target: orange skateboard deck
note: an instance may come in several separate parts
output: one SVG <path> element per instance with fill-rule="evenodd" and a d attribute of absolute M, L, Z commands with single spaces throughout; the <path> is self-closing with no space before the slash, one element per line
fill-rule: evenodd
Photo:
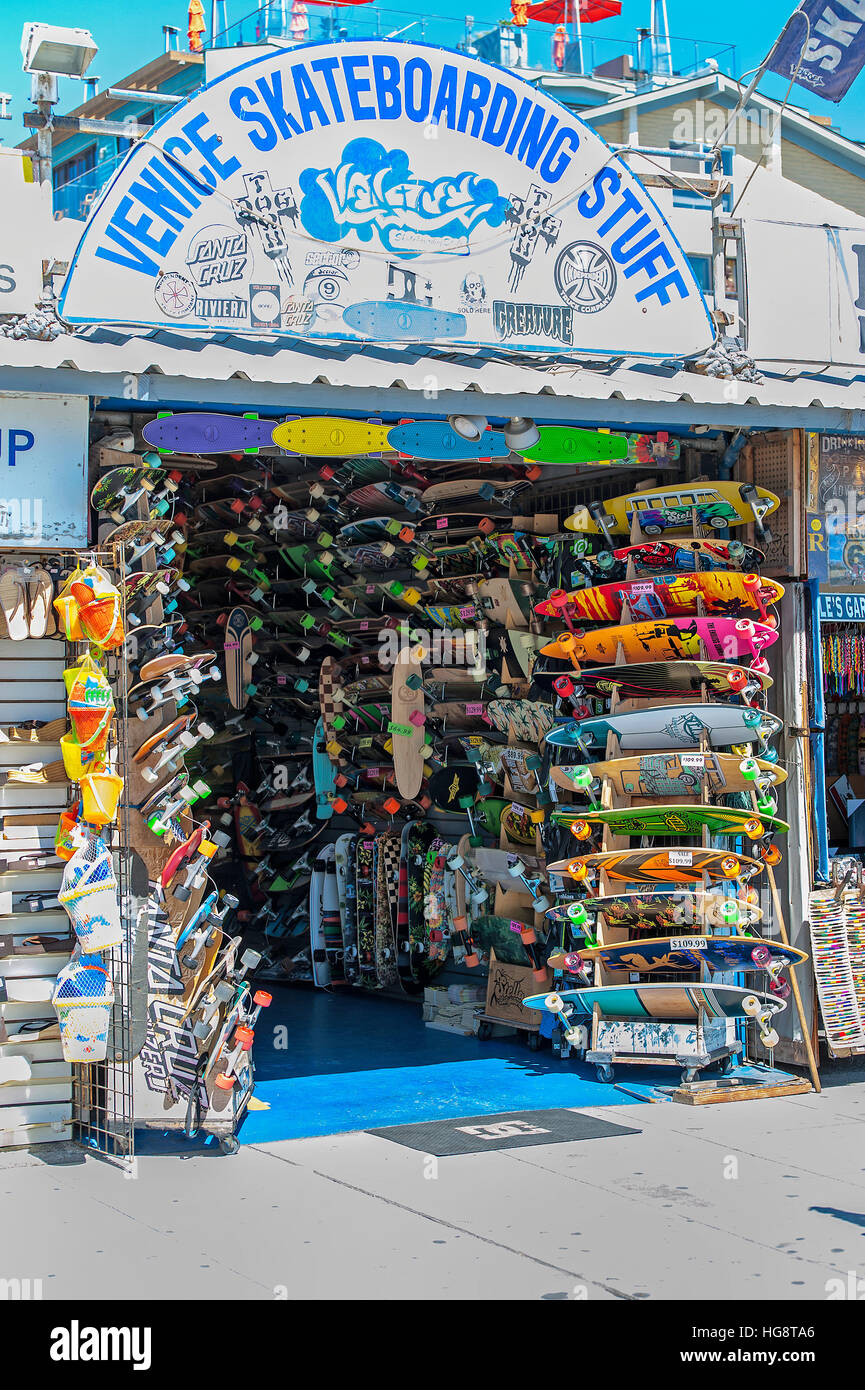
<path fill-rule="evenodd" d="M 673 661 L 700 657 L 705 653 L 712 660 L 737 660 L 743 656 L 753 657 L 778 640 L 778 632 L 771 628 L 742 619 L 681 617 L 604 628 L 591 632 L 566 633 L 540 649 L 542 654 L 562 660 L 587 661 L 605 664 L 615 661 L 620 646 L 627 661 L 641 662 L 648 658 L 657 661 Z"/>
<path fill-rule="evenodd" d="M 783 586 L 758 575 L 715 570 L 683 574 L 671 574 L 602 585 L 568 592 L 559 591 L 535 606 L 535 612 L 544 617 L 558 617 L 564 607 L 571 616 L 594 621 L 619 621 L 626 602 L 634 618 L 650 619 L 697 613 L 700 603 L 707 613 L 735 617 L 757 612 L 765 621 L 770 607 L 783 597 Z"/>

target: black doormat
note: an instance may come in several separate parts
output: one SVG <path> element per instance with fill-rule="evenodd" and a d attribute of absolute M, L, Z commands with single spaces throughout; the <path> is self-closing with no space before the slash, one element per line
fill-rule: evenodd
<path fill-rule="evenodd" d="M 436 1157 L 508 1149 L 636 1134 L 643 1132 L 563 1108 L 480 1115 L 369 1130 L 365 1132 Z"/>

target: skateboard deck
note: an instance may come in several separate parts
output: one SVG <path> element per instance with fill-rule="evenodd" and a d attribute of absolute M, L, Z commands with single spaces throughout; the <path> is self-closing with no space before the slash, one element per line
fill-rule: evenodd
<path fill-rule="evenodd" d="M 743 686 L 754 686 L 757 691 L 766 691 L 773 683 L 772 678 L 763 673 L 725 663 L 682 660 L 628 663 L 618 666 L 598 667 L 581 671 L 578 684 L 588 693 L 609 694 L 616 687 L 623 698 L 649 696 L 673 696 L 689 692 L 699 693 L 704 684 L 710 692 L 729 695 Z"/>
<path fill-rule="evenodd" d="M 325 748 L 325 735 L 323 718 L 319 718 L 315 726 L 313 737 L 313 773 L 316 796 L 316 817 L 321 820 L 333 817 L 331 797 L 335 787 L 335 769 Z"/>
<path fill-rule="evenodd" d="M 511 452 L 502 433 L 488 428 L 482 432 L 481 439 L 475 442 L 464 439 L 445 421 L 402 421 L 388 430 L 388 447 L 404 456 L 430 461 L 447 460 L 477 461 L 508 457 Z"/>
<path fill-rule="evenodd" d="M 314 984 L 320 988 L 327 988 L 331 982 L 330 966 L 327 953 L 323 924 L 324 906 L 324 895 L 327 865 L 326 850 L 333 847 L 327 846 L 320 851 L 315 860 L 309 886 L 309 913 L 311 958 Z"/>
<path fill-rule="evenodd" d="M 343 954 L 343 965 L 345 977 L 348 982 L 354 982 L 359 976 L 356 911 L 355 864 L 357 836 L 350 833 L 340 836 L 335 843 L 334 860 L 337 882 Z"/>
<path fill-rule="evenodd" d="M 754 656 L 778 640 L 778 632 L 762 624 L 726 617 L 703 618 L 681 617 L 609 627 L 572 635 L 566 634 L 541 648 L 542 654 L 565 660 L 589 661 L 605 664 L 615 661 L 620 647 L 627 661 L 653 660 L 674 661 L 689 658 L 719 660 L 737 660 L 743 656 Z"/>
<path fill-rule="evenodd" d="M 550 871 L 569 874 L 579 880 L 588 876 L 603 873 L 612 880 L 634 883 L 668 882 L 682 884 L 702 882 L 704 878 L 720 882 L 751 878 L 763 872 L 763 864 L 747 857 L 720 850 L 690 847 L 679 849 L 633 849 L 604 852 L 556 862 L 548 865 Z"/>
<path fill-rule="evenodd" d="M 393 743 L 393 763 L 399 794 L 408 800 L 418 795 L 423 778 L 425 736 L 424 731 L 424 693 L 420 685 L 422 674 L 422 664 L 409 649 L 403 649 L 398 655 L 393 667 L 393 681 L 391 699 L 391 732 Z M 418 689 L 412 689 L 407 682 L 413 677 L 418 677 Z"/>
<path fill-rule="evenodd" d="M 784 966 L 802 964 L 808 960 L 807 954 L 795 948 L 763 940 L 755 936 L 708 936 L 649 938 L 595 947 L 581 947 L 578 953 L 583 960 L 599 959 L 608 969 L 630 971 L 642 974 L 658 971 L 687 973 L 698 971 L 703 964 L 713 971 L 750 971 L 763 968 L 755 962 L 754 953 L 762 947 L 769 952 L 770 960 Z M 557 968 L 557 959 L 553 956 L 550 963 Z"/>
<path fill-rule="evenodd" d="M 467 331 L 467 319 L 463 314 L 435 309 L 429 306 L 395 300 L 369 301 L 352 304 L 343 311 L 343 322 L 356 332 L 382 342 L 431 341 L 464 337 Z"/>
<path fill-rule="evenodd" d="M 526 459 L 532 462 L 552 464 L 604 464 L 629 459 L 629 439 L 625 436 L 566 426 L 540 426 L 539 431 L 540 438 L 535 444 L 517 451 Z"/>
<path fill-rule="evenodd" d="M 239 710 L 246 707 L 250 697 L 246 688 L 250 682 L 252 666 L 250 661 L 253 645 L 253 638 L 248 616 L 244 608 L 236 607 L 231 610 L 226 621 L 224 650 L 225 654 L 226 684 L 229 700 L 232 707 Z"/>
<path fill-rule="evenodd" d="M 787 780 L 787 772 L 779 766 L 763 760 L 757 760 L 756 781 L 742 772 L 743 759 L 735 755 L 711 752 L 688 754 L 669 752 L 609 760 L 589 765 L 588 770 L 595 779 L 608 778 L 616 794 L 634 797 L 671 797 L 681 795 L 700 795 L 704 787 L 710 795 L 725 795 L 748 791 L 763 782 L 778 785 Z M 579 790 L 578 778 L 585 768 L 559 766 L 551 768 L 551 780 L 558 786 L 571 791 Z"/>
<path fill-rule="evenodd" d="M 629 1019 L 653 1019 L 667 1021 L 687 1021 L 705 1018 L 743 1018 L 749 1016 L 742 1003 L 754 996 L 768 1013 L 779 1013 L 786 1007 L 786 1003 L 770 995 L 733 986 L 687 984 L 639 984 L 641 985 L 590 987 L 580 990 L 560 991 L 559 997 L 583 1015 L 591 1015 L 596 1003 L 603 1017 Z M 523 1000 L 524 1008 L 545 1009 L 545 995 L 534 995 Z"/>
<path fill-rule="evenodd" d="M 578 820 L 591 827 L 608 827 L 613 834 L 634 837 L 645 835 L 698 835 L 704 826 L 713 835 L 738 837 L 744 835 L 756 841 L 771 833 L 788 833 L 789 825 L 775 816 L 756 813 L 750 810 L 715 806 L 661 804 L 656 806 L 577 811 L 561 808 L 553 812 L 552 818 L 555 824 L 571 826 Z"/>
<path fill-rule="evenodd" d="M 261 448 L 273 445 L 273 432 L 276 422 L 258 419 L 256 414 L 246 414 L 241 417 L 215 413 L 195 412 L 177 414 L 160 412 L 154 420 L 148 422 L 142 429 L 143 438 L 162 453 L 214 454 L 219 453 L 257 453 Z"/>
<path fill-rule="evenodd" d="M 719 571 L 703 571 L 685 575 L 673 574 L 600 585 L 586 589 L 572 591 L 536 604 L 534 611 L 543 617 L 554 618 L 560 615 L 563 603 L 570 616 L 593 621 L 619 621 L 626 603 L 634 620 L 645 620 L 698 613 L 700 606 L 708 613 L 731 617 L 740 617 L 749 612 L 757 612 L 765 619 L 768 607 L 780 601 L 784 592 L 783 585 L 755 574 Z"/>
<path fill-rule="evenodd" d="M 523 942 L 520 932 L 527 924 L 500 916 L 490 915 L 471 917 L 471 941 L 489 958 L 490 952 L 494 951 L 496 960 L 511 965 L 534 968 L 535 962 Z"/>
<path fill-rule="evenodd" d="M 380 986 L 391 987 L 399 982 L 396 958 L 396 939 L 398 882 L 400 849 L 400 834 L 386 832 L 375 837 L 374 847 L 375 921 L 375 956 L 376 976 Z"/>
<path fill-rule="evenodd" d="M 605 516 L 609 518 L 606 524 L 611 533 L 626 533 L 630 531 L 632 516 L 651 512 L 661 515 L 657 521 L 658 530 L 691 528 L 695 512 L 698 525 L 713 525 L 720 529 L 743 525 L 754 521 L 754 513 L 743 497 L 740 484 L 728 481 L 705 481 L 644 491 L 637 491 L 604 501 Z M 592 516 L 588 507 L 581 507 L 572 516 L 565 519 L 565 527 L 570 530 L 591 534 L 603 534 L 603 528 Z M 764 515 L 769 515 L 780 506 L 779 498 L 765 489 L 755 488 L 755 499 L 765 510 Z"/>
<path fill-rule="evenodd" d="M 726 704 L 670 704 L 570 722 L 553 728 L 546 736 L 546 743 L 560 747 L 605 746 L 610 733 L 617 737 L 623 751 L 654 751 L 698 747 L 705 737 L 712 747 L 726 747 L 766 740 L 775 736 L 784 725 L 778 716 L 746 706 Z"/>
<path fill-rule="evenodd" d="M 658 541 L 620 548 L 612 552 L 615 559 L 626 564 L 631 559 L 636 568 L 656 572 L 679 570 L 687 572 L 695 571 L 697 566 L 711 568 L 736 568 L 743 571 L 758 570 L 765 559 L 763 551 L 738 541 L 682 539 L 678 541 Z"/>
<path fill-rule="evenodd" d="M 466 506 L 477 502 L 489 507 L 505 507 L 531 488 L 531 483 L 524 479 L 499 480 L 480 478 L 459 478 L 433 484 L 424 491 L 423 498 L 425 506 L 439 507 L 446 503 L 453 502 Z"/>
<path fill-rule="evenodd" d="M 277 446 L 287 452 L 317 457 L 346 457 L 356 454 L 376 454 L 392 449 L 387 440 L 389 429 L 378 422 L 330 417 L 308 417 L 284 421 L 273 429 L 273 441 Z"/>
<path fill-rule="evenodd" d="M 724 911 L 730 903 L 735 903 L 738 926 L 754 926 L 764 919 L 762 909 L 741 897 L 730 897 L 718 892 L 702 893 L 687 889 L 676 890 L 647 888 L 640 892 L 632 891 L 613 896 L 586 897 L 577 904 L 562 905 L 549 909 L 544 915 L 555 924 L 569 923 L 574 934 L 579 935 L 583 929 L 574 925 L 568 907 L 578 907 L 591 916 L 603 915 L 610 925 L 634 930 L 655 932 L 693 927 L 729 927 L 730 923 L 725 920 Z"/>

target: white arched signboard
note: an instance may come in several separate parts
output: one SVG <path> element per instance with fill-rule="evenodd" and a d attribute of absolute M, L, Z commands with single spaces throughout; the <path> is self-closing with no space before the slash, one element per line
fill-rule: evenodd
<path fill-rule="evenodd" d="M 505 346 L 512 349 L 683 357 L 704 350 L 714 337 L 705 304 L 681 247 L 648 193 L 599 136 L 561 105 L 510 73 L 455 52 L 406 43 L 352 42 L 303 46 L 262 57 L 226 74 L 171 111 L 129 154 L 87 225 L 61 297 L 61 317 L 72 323 L 110 322 L 308 338 Z"/>

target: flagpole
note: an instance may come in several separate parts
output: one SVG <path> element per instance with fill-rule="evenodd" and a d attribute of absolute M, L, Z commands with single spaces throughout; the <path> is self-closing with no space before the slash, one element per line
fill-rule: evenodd
<path fill-rule="evenodd" d="M 797 8 L 790 17 L 774 42 L 765 58 L 756 71 L 745 93 L 741 96 L 722 133 L 713 147 L 713 151 L 718 151 L 723 145 L 735 119 L 753 95 L 767 70 L 773 54 L 779 43 L 798 14 L 806 20 L 806 34 L 800 55 L 800 63 L 806 46 L 811 36 L 810 19 L 804 10 Z"/>

